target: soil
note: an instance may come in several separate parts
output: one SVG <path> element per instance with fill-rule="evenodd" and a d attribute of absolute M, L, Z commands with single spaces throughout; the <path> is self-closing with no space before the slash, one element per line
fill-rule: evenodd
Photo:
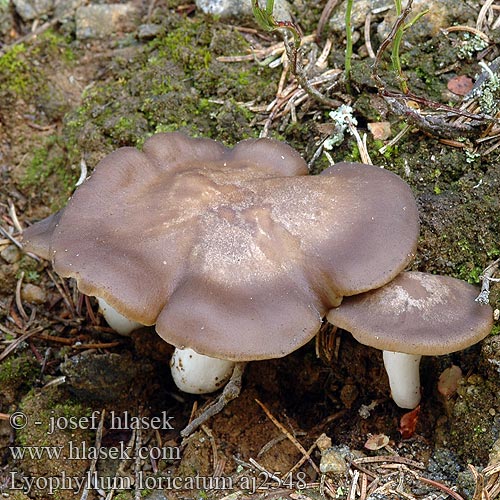
<path fill-rule="evenodd" d="M 161 28 L 151 36 L 139 38 L 139 23 L 106 39 L 77 40 L 73 21 L 48 16 L 36 35 L 11 9 L 2 21 L 0 53 L 0 190 L 1 229 L 0 240 L 0 490 L 7 498 L 170 498 L 293 498 L 432 498 L 480 498 L 480 488 L 499 496 L 500 448 L 500 326 L 496 320 L 492 334 L 479 345 L 451 355 L 422 360 L 423 397 L 418 412 L 403 411 L 392 402 L 380 351 L 358 344 L 349 333 L 325 326 L 315 340 L 285 358 L 248 363 L 239 396 L 188 438 L 179 435 L 191 418 L 216 397 L 184 395 L 173 385 L 167 361 L 173 350 L 148 327 L 123 338 L 107 327 L 93 298 L 83 297 L 72 282 L 55 276 L 49 263 L 25 254 L 15 245 L 23 239 L 20 229 L 64 206 L 85 164 L 90 173 L 98 161 L 119 146 L 138 146 L 155 132 L 180 130 L 192 135 L 211 137 L 229 145 L 267 130 L 268 135 L 292 144 L 317 172 L 329 165 L 326 155 L 315 155 L 321 142 L 338 132 L 326 106 L 308 96 L 272 116 L 269 111 L 280 87 L 283 65 L 269 63 L 270 48 L 281 44 L 281 34 L 264 32 L 250 19 L 214 19 L 179 1 L 134 3 L 142 14 L 141 22 Z M 497 32 L 482 26 L 489 40 L 481 44 L 466 30 L 426 32 L 422 22 L 413 36 L 408 29 L 400 52 L 404 75 L 417 99 L 392 108 L 382 92 L 398 93 L 398 81 L 385 54 L 378 67 L 383 89 L 373 78 L 364 29 L 356 30 L 350 85 L 343 78 L 345 34 L 326 27 L 318 44 L 308 40 L 301 53 L 305 63 L 315 61 L 328 39 L 334 43 L 323 67 L 307 66 L 309 80 L 330 69 L 340 69 L 318 89 L 332 99 L 352 107 L 360 134 L 367 134 L 367 149 L 373 162 L 398 174 L 413 188 L 421 215 L 421 236 L 412 269 L 453 276 L 479 285 L 482 271 L 500 255 L 500 151 L 497 127 L 484 119 L 468 134 L 429 102 L 459 106 L 463 98 L 448 91 L 447 82 L 463 74 L 478 82 L 479 60 L 490 63 L 498 57 Z M 296 20 L 306 34 L 316 29 L 325 1 L 295 4 Z M 482 7 L 479 2 L 456 2 L 464 5 L 438 22 L 471 27 Z M 347 133 L 329 152 L 333 161 L 360 161 L 360 150 L 355 138 Z M 452 365 L 462 369 L 454 388 L 445 396 L 438 391 L 439 376 Z M 487 103 L 474 96 L 471 110 L 497 116 L 498 86 Z M 390 122 L 392 134 L 382 140 L 367 131 L 372 122 Z M 500 286 L 491 282 L 490 305 L 500 309 Z M 372 43 L 378 47 L 375 31 L 383 19 L 381 13 L 372 19 Z M 400 140 L 379 150 L 407 124 L 410 128 Z M 91 476 L 95 483 L 86 493 L 76 481 Z M 289 72 L 284 80 L 285 88 L 296 91 L 295 78 Z M 420 106 L 419 120 L 412 117 L 411 106 Z M 46 456 L 60 449 L 66 459 Z M 437 126 L 422 118 L 438 115 Z M 28 449 L 43 453 L 30 457 Z M 20 449 L 29 454 L 15 458 Z"/>

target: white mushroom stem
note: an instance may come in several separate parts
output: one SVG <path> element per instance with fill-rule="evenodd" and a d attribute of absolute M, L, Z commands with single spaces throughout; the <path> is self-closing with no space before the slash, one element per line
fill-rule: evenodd
<path fill-rule="evenodd" d="M 170 363 L 172 375 L 175 383 L 180 390 L 187 393 L 196 394 L 208 393 L 213 392 L 224 386 L 231 376 L 235 366 L 235 362 L 211 357 L 199 354 L 189 348 L 182 349 L 176 348 L 173 355 Z"/>
<path fill-rule="evenodd" d="M 394 401 L 399 407 L 407 409 L 413 409 L 419 404 L 421 396 L 419 366 L 422 355 L 415 355 L 383 350 L 383 358 L 390 385 L 392 397 Z"/>
<path fill-rule="evenodd" d="M 127 336 L 134 330 L 138 329 L 143 325 L 137 322 L 130 320 L 117 311 L 107 303 L 103 298 L 97 297 L 100 309 L 106 321 L 110 327 L 118 333 L 122 335 Z"/>

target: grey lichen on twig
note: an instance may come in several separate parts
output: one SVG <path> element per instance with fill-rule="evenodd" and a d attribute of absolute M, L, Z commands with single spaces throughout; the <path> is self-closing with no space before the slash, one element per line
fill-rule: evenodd
<path fill-rule="evenodd" d="M 195 431 L 211 417 L 219 413 L 231 401 L 235 399 L 239 396 L 241 389 L 242 377 L 246 364 L 245 362 L 236 363 L 232 376 L 220 395 L 214 403 L 213 403 L 197 417 L 188 424 L 181 432 L 181 436 L 185 438 L 192 434 Z"/>
<path fill-rule="evenodd" d="M 500 282 L 500 278 L 493 277 L 495 273 L 498 269 L 500 264 L 500 258 L 489 265 L 483 272 L 481 277 L 482 283 L 481 290 L 480 294 L 476 297 L 475 301 L 483 305 L 489 304 L 490 286 L 490 282 Z"/>

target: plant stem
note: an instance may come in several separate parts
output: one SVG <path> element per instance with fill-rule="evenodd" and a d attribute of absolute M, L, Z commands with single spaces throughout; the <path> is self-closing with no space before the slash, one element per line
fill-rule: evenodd
<path fill-rule="evenodd" d="M 409 91 L 408 85 L 406 79 L 403 74 L 400 58 L 400 48 L 405 28 L 405 24 L 401 24 L 396 33 L 393 40 L 392 45 L 391 59 L 393 67 L 396 72 L 398 76 L 400 87 L 403 93 L 407 94 Z M 401 0 L 395 0 L 396 14 L 399 19 L 402 13 L 402 5 Z"/>

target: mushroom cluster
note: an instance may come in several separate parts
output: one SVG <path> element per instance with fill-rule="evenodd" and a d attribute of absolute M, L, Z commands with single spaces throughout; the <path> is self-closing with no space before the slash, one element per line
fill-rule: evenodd
<path fill-rule="evenodd" d="M 410 187 L 395 174 L 377 167 L 353 163 L 339 163 L 312 177 L 298 152 L 284 143 L 268 139 L 245 140 L 230 149 L 213 140 L 191 138 L 179 133 L 157 134 L 146 141 L 141 152 L 134 148 L 121 148 L 103 159 L 62 210 L 25 230 L 24 249 L 50 260 L 59 276 L 75 278 L 80 292 L 97 297 L 110 325 L 125 332 L 139 325 L 155 325 L 159 335 L 178 349 L 175 354 L 174 379 L 184 389 L 194 393 L 219 388 L 230 373 L 234 362 L 283 357 L 308 342 L 317 332 L 326 313 L 341 303 L 343 297 L 359 294 L 383 286 L 395 278 L 413 258 L 418 238 L 418 213 Z M 188 367 L 195 359 L 202 363 L 204 375 L 214 365 L 215 372 L 206 379 Z"/>

